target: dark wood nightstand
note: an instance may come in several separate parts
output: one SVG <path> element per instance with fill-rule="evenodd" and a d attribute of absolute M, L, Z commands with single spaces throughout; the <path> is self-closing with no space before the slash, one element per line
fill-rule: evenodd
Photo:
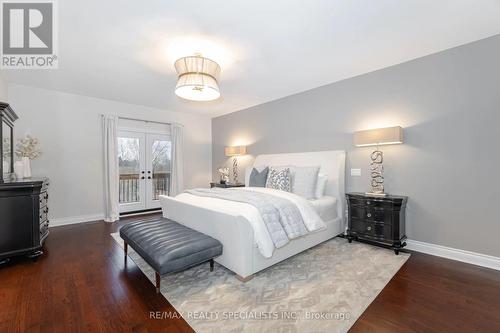
<path fill-rule="evenodd" d="M 405 211 L 407 200 L 407 196 L 395 196 L 391 195 L 381 196 L 370 196 L 363 193 L 347 193 L 346 196 L 348 207 L 348 227 L 347 238 L 351 243 L 353 239 L 365 240 L 371 243 L 377 244 L 388 245 L 398 254 L 400 249 L 406 245 L 405 224 Z"/>
<path fill-rule="evenodd" d="M 209 184 L 212 189 L 213 187 L 226 188 L 241 187 L 245 187 L 245 184 L 241 183 L 235 183 L 237 184 L 231 183 L 224 183 L 226 184 L 216 183 L 213 182 Z"/>

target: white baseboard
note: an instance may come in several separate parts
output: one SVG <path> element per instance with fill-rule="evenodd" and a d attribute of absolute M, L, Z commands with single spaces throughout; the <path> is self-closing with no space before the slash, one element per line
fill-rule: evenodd
<path fill-rule="evenodd" d="M 91 215 L 74 216 L 72 217 L 58 218 L 50 219 L 50 227 L 54 227 L 74 224 L 88 222 L 101 220 L 105 219 L 103 214 L 93 214 Z"/>
<path fill-rule="evenodd" d="M 407 249 L 432 255 L 442 257 L 467 263 L 498 270 L 500 270 L 500 258 L 498 257 L 467 251 L 433 244 L 412 240 L 407 240 Z"/>
<path fill-rule="evenodd" d="M 104 220 L 104 214 L 91 214 L 89 215 L 75 216 L 71 217 L 57 218 L 51 218 L 50 221 L 50 227 L 54 227 L 74 224 Z M 141 213 L 130 214 L 126 216 L 136 216 L 145 215 L 153 213 L 154 212 L 139 212 Z"/>

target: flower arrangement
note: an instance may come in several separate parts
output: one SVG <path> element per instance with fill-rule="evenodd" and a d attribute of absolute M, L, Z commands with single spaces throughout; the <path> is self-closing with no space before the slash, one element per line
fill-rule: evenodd
<path fill-rule="evenodd" d="M 218 170 L 220 177 L 220 181 L 221 183 L 225 183 L 229 181 L 229 168 L 225 167 L 219 167 Z"/>
<path fill-rule="evenodd" d="M 39 142 L 38 139 L 32 137 L 28 135 L 23 139 L 19 139 L 15 149 L 16 156 L 21 158 L 26 157 L 30 159 L 31 160 L 33 160 L 37 158 L 42 154 L 41 150 L 39 150 L 38 146 Z"/>

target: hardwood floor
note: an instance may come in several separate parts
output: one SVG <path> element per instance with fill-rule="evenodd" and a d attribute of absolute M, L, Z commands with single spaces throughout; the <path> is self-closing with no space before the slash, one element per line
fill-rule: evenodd
<path fill-rule="evenodd" d="M 45 245 L 45 254 L 35 263 L 28 260 L 13 263 L 0 269 L 0 332 L 170 332 L 193 332 L 189 325 L 181 319 L 150 319 L 150 311 L 176 311 L 161 294 L 156 294 L 154 287 L 138 268 L 129 259 L 125 269 L 123 251 L 109 235 L 120 226 L 135 218 L 128 218 L 114 224 L 99 222 L 53 228 Z M 158 214 L 148 218 L 158 218 Z"/>
<path fill-rule="evenodd" d="M 127 218 L 115 224 L 100 222 L 53 228 L 45 246 L 45 254 L 35 263 L 28 260 L 18 260 L 0 268 L 0 332 L 180 332 L 193 332 L 188 324 L 181 319 L 150 319 L 150 312 L 160 311 L 174 313 L 175 309 L 160 295 L 156 294 L 154 287 L 130 259 L 125 263 L 122 250 L 109 235 L 120 226 L 136 218 Z M 411 257 L 354 325 L 350 332 L 500 332 L 500 272 L 414 252 Z M 140 219 L 154 219 L 159 215 L 151 215 Z"/>
<path fill-rule="evenodd" d="M 500 272 L 493 270 L 424 254 L 413 252 L 411 257 L 361 316 L 352 328 L 350 332 L 452 332 L 500 332 Z"/>

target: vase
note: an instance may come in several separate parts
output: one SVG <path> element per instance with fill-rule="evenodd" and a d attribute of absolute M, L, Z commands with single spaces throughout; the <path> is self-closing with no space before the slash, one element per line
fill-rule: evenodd
<path fill-rule="evenodd" d="M 14 172 L 17 179 L 22 179 L 24 176 L 24 163 L 21 161 L 16 161 L 14 164 Z"/>
<path fill-rule="evenodd" d="M 23 164 L 24 176 L 23 178 L 31 178 L 31 166 L 29 157 L 23 157 L 22 160 Z"/>

